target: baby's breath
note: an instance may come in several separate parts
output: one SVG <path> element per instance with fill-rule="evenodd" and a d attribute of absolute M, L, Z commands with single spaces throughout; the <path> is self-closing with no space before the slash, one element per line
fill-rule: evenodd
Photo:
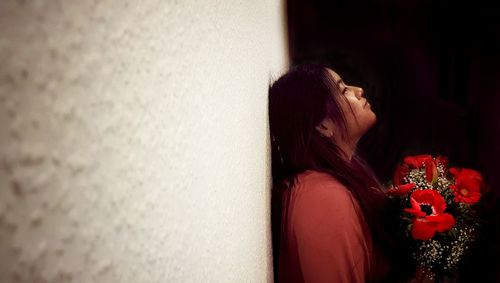
<path fill-rule="evenodd" d="M 445 261 L 444 268 L 446 270 L 451 270 L 456 268 L 461 258 L 468 249 L 470 244 L 474 239 L 474 233 L 475 229 L 472 227 L 465 227 L 459 231 L 457 239 L 451 242 L 451 243 L 448 247 L 449 251 Z"/>
<path fill-rule="evenodd" d="M 415 183 L 417 188 L 422 189 L 430 189 L 432 188 L 432 184 L 427 181 L 425 169 L 412 169 L 407 176 L 404 177 L 405 182 L 408 183 Z"/>
<path fill-rule="evenodd" d="M 419 245 L 414 254 L 415 259 L 419 262 L 421 266 L 428 267 L 426 268 L 432 269 L 435 267 L 435 263 L 440 261 L 443 258 L 444 248 L 440 242 L 436 240 L 430 239 L 432 240 L 423 241 L 421 245 Z"/>

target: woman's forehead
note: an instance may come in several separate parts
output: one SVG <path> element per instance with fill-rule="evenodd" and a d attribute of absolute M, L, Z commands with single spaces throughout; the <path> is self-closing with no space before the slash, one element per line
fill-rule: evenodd
<path fill-rule="evenodd" d="M 328 72 L 329 72 L 333 79 L 337 84 L 341 81 L 342 81 L 341 77 L 334 71 L 328 68 Z"/>

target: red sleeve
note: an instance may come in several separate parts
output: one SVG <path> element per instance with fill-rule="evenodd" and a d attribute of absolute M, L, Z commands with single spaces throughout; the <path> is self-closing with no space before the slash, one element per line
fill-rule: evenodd
<path fill-rule="evenodd" d="M 294 227 L 299 260 L 305 282 L 313 282 L 317 283 L 326 282 L 365 282 L 365 275 L 368 271 L 369 255 L 369 243 L 366 235 L 367 227 L 361 215 L 359 207 L 350 193 L 343 185 L 334 183 L 310 188 L 301 195 L 297 202 L 294 218 Z"/>

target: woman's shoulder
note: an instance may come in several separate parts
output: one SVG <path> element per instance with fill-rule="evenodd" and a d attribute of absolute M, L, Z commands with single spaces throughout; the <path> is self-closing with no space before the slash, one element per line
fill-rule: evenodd
<path fill-rule="evenodd" d="M 350 190 L 337 179 L 329 173 L 313 170 L 307 170 L 297 175 L 296 183 L 292 189 L 295 198 L 299 199 L 308 198 L 306 199 L 317 198 L 323 199 L 328 198 L 334 200 L 337 202 L 347 201 L 352 202 L 353 198 Z"/>
<path fill-rule="evenodd" d="M 297 175 L 295 189 L 309 190 L 318 189 L 332 188 L 337 189 L 343 191 L 349 191 L 337 178 L 328 173 L 320 171 L 314 170 L 307 170 Z"/>

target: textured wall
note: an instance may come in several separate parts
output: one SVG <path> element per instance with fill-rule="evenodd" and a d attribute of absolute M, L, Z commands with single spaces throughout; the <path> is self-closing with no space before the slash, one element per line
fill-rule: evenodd
<path fill-rule="evenodd" d="M 283 24 L 283 4 L 276 0 L 234 1 L 170 1 L 156 0 L 134 1 L 6 1 L 0 3 L 0 282 L 270 282 L 272 278 L 268 190 L 270 181 L 266 91 L 270 74 L 277 74 L 287 65 Z"/>

